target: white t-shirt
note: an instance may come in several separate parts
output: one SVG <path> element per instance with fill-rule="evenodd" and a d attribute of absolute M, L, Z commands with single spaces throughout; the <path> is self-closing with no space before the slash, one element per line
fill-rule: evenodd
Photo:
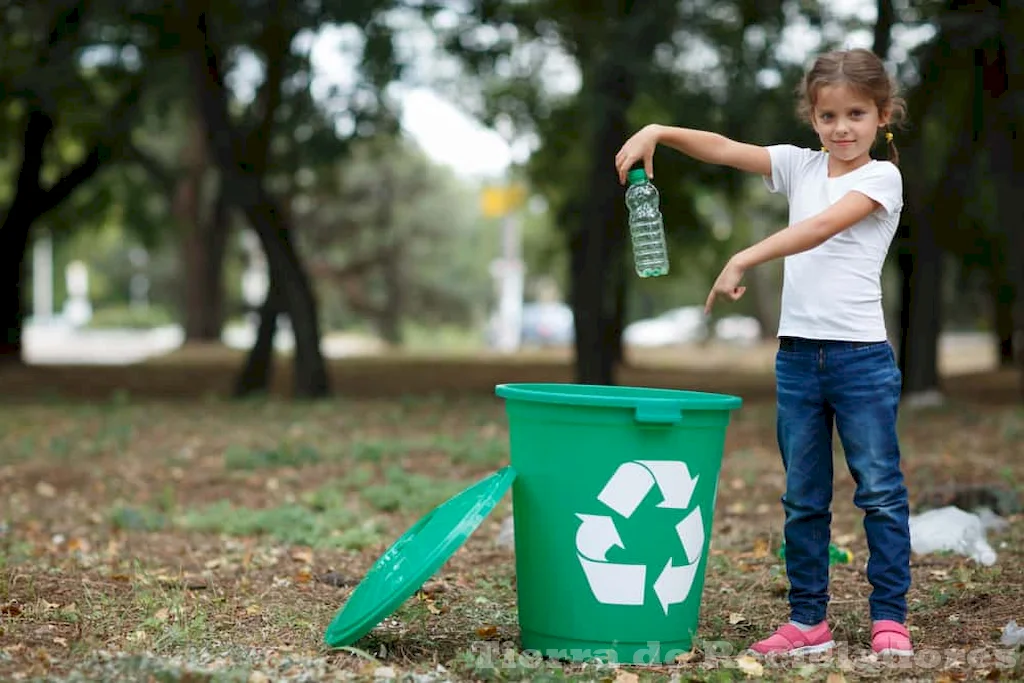
<path fill-rule="evenodd" d="M 903 205 L 902 177 L 898 168 L 890 162 L 874 160 L 839 177 L 828 178 L 828 154 L 791 145 L 768 146 L 771 159 L 772 175 L 763 179 L 771 192 L 784 193 L 789 201 L 789 225 L 819 214 L 851 191 L 858 191 L 879 203 L 880 207 L 866 218 L 844 230 L 813 249 L 785 258 L 779 336 L 850 341 L 885 341 L 887 337 L 882 305 L 881 274 L 884 259 L 897 229 Z"/>

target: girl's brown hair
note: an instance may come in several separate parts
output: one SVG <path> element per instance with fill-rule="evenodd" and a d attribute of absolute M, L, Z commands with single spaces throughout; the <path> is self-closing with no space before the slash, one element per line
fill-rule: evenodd
<path fill-rule="evenodd" d="M 889 113 L 889 124 L 897 125 L 906 116 L 906 102 L 898 94 L 897 85 L 887 72 L 881 59 L 869 50 L 859 48 L 826 53 L 819 55 L 798 86 L 798 112 L 805 121 L 813 122 L 814 108 L 819 91 L 825 86 L 847 85 L 874 101 L 881 115 Z M 887 124 L 886 133 L 889 161 L 899 164 L 899 154 Z"/>

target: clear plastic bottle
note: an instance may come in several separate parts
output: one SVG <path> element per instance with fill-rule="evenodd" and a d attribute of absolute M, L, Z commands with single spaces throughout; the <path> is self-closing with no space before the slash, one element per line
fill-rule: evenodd
<path fill-rule="evenodd" d="M 630 170 L 627 176 L 628 184 L 625 195 L 625 202 L 629 212 L 628 223 L 630 231 L 636 271 L 639 276 L 643 278 L 666 275 L 669 271 L 669 263 L 662 215 L 660 211 L 660 196 L 657 189 L 649 180 L 643 168 Z"/>

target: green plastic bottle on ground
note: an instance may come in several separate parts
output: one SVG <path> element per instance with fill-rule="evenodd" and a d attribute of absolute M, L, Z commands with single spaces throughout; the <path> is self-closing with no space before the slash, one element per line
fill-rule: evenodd
<path fill-rule="evenodd" d="M 660 196 L 658 191 L 648 178 L 644 168 L 630 170 L 627 176 L 628 184 L 625 196 L 625 201 L 629 214 L 628 221 L 634 257 L 635 268 L 638 275 L 643 278 L 667 275 L 669 271 L 669 263 L 662 215 L 660 209 Z"/>
<path fill-rule="evenodd" d="M 853 553 L 846 549 L 840 548 L 833 543 L 829 543 L 829 565 L 842 564 L 847 564 L 853 561 Z M 780 559 L 785 559 L 785 544 L 783 543 L 780 548 L 778 555 Z"/>

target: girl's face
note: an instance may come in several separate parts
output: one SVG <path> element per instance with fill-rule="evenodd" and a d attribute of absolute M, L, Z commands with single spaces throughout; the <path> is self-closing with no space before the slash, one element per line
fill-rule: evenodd
<path fill-rule="evenodd" d="M 869 153 L 879 129 L 888 123 L 888 112 L 880 112 L 874 101 L 846 85 L 829 85 L 819 89 L 813 111 L 813 126 L 823 145 L 830 154 L 830 171 L 846 172 L 867 163 L 870 159 Z"/>

